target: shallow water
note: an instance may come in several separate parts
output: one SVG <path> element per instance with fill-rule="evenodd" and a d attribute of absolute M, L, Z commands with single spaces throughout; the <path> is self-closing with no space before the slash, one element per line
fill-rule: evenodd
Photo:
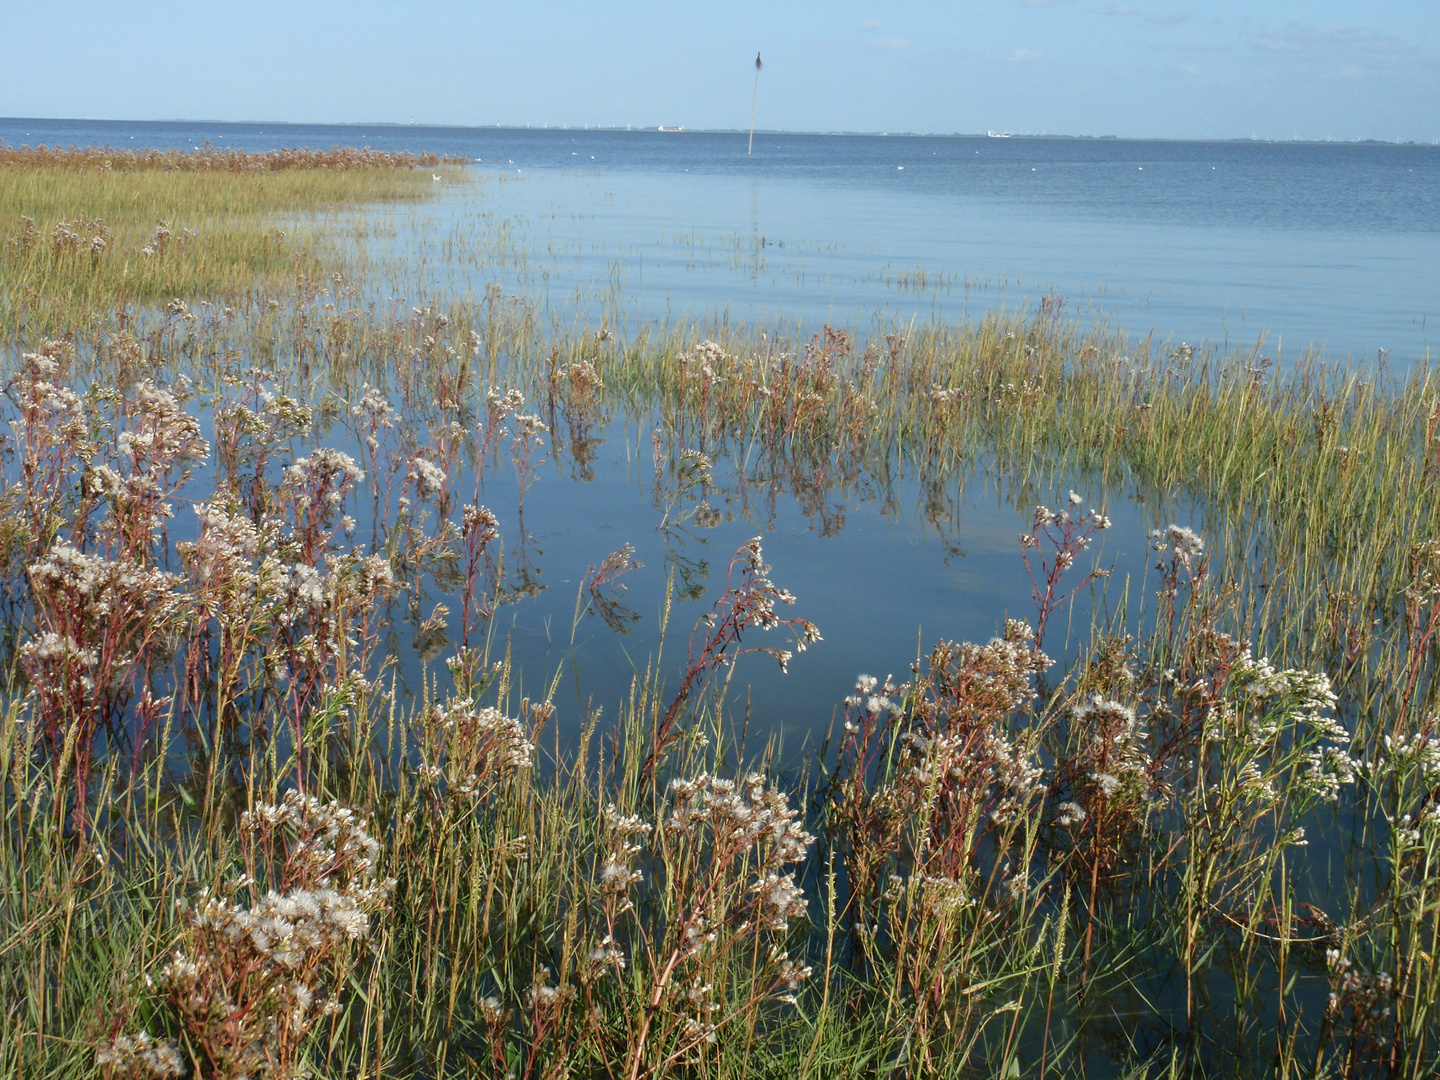
<path fill-rule="evenodd" d="M 729 562 L 744 541 L 759 535 L 774 583 L 796 595 L 796 603 L 778 613 L 816 622 L 824 640 L 794 658 L 786 675 L 769 655 L 745 656 L 734 672 L 730 700 L 737 722 L 748 714 L 754 737 L 781 736 L 791 760 L 824 737 L 835 709 L 861 673 L 907 679 L 911 663 L 941 639 L 988 641 L 1009 617 L 1035 620 L 1035 605 L 1016 537 L 1027 530 L 1036 500 L 1062 506 L 1071 482 L 1058 476 L 1052 490 L 1023 490 L 988 479 L 984 465 L 926 491 L 913 468 L 898 463 L 888 484 L 871 475 L 825 488 L 811 476 L 753 479 L 754 461 L 717 460 L 714 485 L 679 498 L 669 513 L 674 526 L 660 528 L 670 499 L 656 495 L 649 423 L 618 421 L 601 435 L 591 479 L 581 481 L 564 447 L 547 446 L 537 480 L 524 496 L 523 520 L 508 448 L 486 474 L 480 500 L 500 517 L 510 588 L 523 581 L 528 595 L 499 608 L 494 618 L 495 651 L 509 643 L 526 693 L 533 694 L 559 670 L 564 674 L 556 698 L 571 718 L 599 705 L 609 717 L 658 651 L 667 593 L 674 599 L 659 665 L 671 693 L 683 675 L 690 632 L 724 590 Z M 1172 500 L 1148 505 L 1123 491 L 1085 490 L 1087 503 L 1109 514 L 1114 523 L 1069 578 L 1073 586 L 1093 567 L 1110 569 L 1112 577 L 1078 593 L 1074 604 L 1053 617 L 1045 645 L 1057 658 L 1089 636 L 1092 615 L 1114 610 L 1129 576 L 1136 600 L 1143 594 L 1149 553 L 1145 533 L 1177 519 L 1204 527 L 1194 508 Z M 623 577 L 622 616 L 611 625 L 580 591 L 586 572 L 627 542 L 643 566 Z M 399 655 L 407 685 L 419 687 L 420 652 L 411 641 Z M 741 646 L 791 647 L 785 630 L 747 635 Z M 421 616 L 438 600 L 447 604 L 458 637 L 459 594 L 427 596 Z M 473 475 L 458 483 L 468 499 Z"/>
<path fill-rule="evenodd" d="M 7 143 L 187 147 L 205 142 L 245 149 L 342 144 L 459 154 L 505 183 L 487 185 L 485 210 L 562 257 L 529 284 L 555 307 L 573 308 L 573 294 L 622 296 L 626 314 L 639 321 L 729 312 L 731 319 L 866 323 L 879 308 L 895 321 L 963 318 L 999 306 L 1030 306 L 1044 292 L 1066 297 L 1070 311 L 1104 317 L 1137 335 L 1250 348 L 1266 334 L 1265 353 L 1292 357 L 1310 345 L 1336 356 L 1407 365 L 1438 344 L 1430 318 L 1440 297 L 1440 148 L 1432 146 L 761 134 L 750 157 L 742 134 L 505 129 L 117 122 L 0 119 L 0 139 Z M 448 225 L 479 210 L 459 196 L 434 212 Z"/>
<path fill-rule="evenodd" d="M 1187 497 L 1104 488 L 1082 476 L 1060 473 L 1024 483 L 1006 480 L 984 459 L 942 474 L 895 455 L 849 472 L 836 462 L 775 459 L 759 444 L 714 450 L 712 483 L 681 488 L 672 466 L 689 443 L 676 437 L 657 414 L 644 412 L 580 428 L 561 412 L 542 414 L 552 427 L 530 459 L 535 472 L 522 496 L 510 438 L 502 439 L 477 478 L 473 445 L 449 479 L 448 517 L 459 521 L 459 504 L 473 500 L 493 511 L 499 521 L 497 603 L 491 620 L 476 623 L 492 660 L 511 659 L 517 696 L 554 697 L 563 739 L 571 740 L 594 709 L 615 718 L 635 682 L 654 668 L 667 703 L 685 675 L 688 647 L 703 648 L 701 620 L 728 587 L 730 562 L 744 543 L 759 536 L 772 581 L 796 597 L 777 614 L 816 623 L 822 638 L 782 670 L 770 654 L 743 655 L 730 674 L 726 722 L 744 726 L 758 743 L 777 737 L 787 764 L 799 764 L 825 738 L 836 711 L 860 674 L 909 679 L 911 666 L 942 640 L 987 642 L 1010 617 L 1035 622 L 1036 604 L 1018 542 L 1038 502 L 1065 508 L 1071 488 L 1113 521 L 1065 578 L 1067 591 L 1096 568 L 1111 575 L 1080 589 L 1051 619 L 1043 647 L 1058 660 L 1073 656 L 1091 636 L 1092 620 L 1123 614 L 1132 628 L 1154 607 L 1148 531 L 1176 522 L 1206 531 L 1206 514 Z M 462 634 L 463 581 L 424 574 L 388 607 L 382 657 L 393 661 L 402 693 L 412 703 L 436 680 L 448 684 L 445 666 Z M 375 529 L 375 478 L 369 475 L 345 508 L 357 521 L 343 544 L 383 551 L 385 540 Z M 587 590 L 588 577 L 607 555 L 629 544 L 639 565 L 602 592 L 610 610 Z M 310 446 L 334 447 L 367 461 L 360 439 L 344 424 L 332 424 L 293 450 L 297 456 Z M 793 635 L 784 627 L 746 633 L 740 648 L 793 649 Z M 212 465 L 199 471 L 180 493 L 180 503 L 210 501 L 218 479 Z M 167 532 L 171 544 L 195 539 L 196 516 L 182 505 Z M 440 632 L 421 633 L 438 603 L 449 609 Z M 655 438 L 664 458 L 657 472 Z M 585 447 L 577 461 L 576 433 Z"/>

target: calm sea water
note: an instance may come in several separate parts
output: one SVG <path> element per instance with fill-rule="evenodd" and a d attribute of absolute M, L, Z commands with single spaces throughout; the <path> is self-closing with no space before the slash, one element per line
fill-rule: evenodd
<path fill-rule="evenodd" d="M 559 304 L 619 283 L 631 317 L 641 320 L 727 313 L 732 318 L 868 323 L 878 309 L 896 321 L 959 318 L 999 306 L 1026 307 L 1044 292 L 1064 296 L 1071 311 L 1104 317 L 1138 335 L 1248 347 L 1266 334 L 1266 351 L 1284 358 L 1313 345 L 1335 356 L 1405 365 L 1435 349 L 1440 288 L 1440 148 L 1430 146 L 760 134 L 748 157 L 744 134 L 643 131 L 120 122 L 0 119 L 0 139 L 9 144 L 193 147 L 204 143 L 253 150 L 290 146 L 360 145 L 461 155 L 500 182 L 486 186 L 486 209 L 567 257 L 526 283 Z"/>
<path fill-rule="evenodd" d="M 535 297 L 555 313 L 620 305 L 631 322 L 717 316 L 819 325 L 958 318 L 1059 293 L 1073 310 L 1166 338 L 1249 346 L 1268 332 L 1267 352 L 1291 355 L 1309 343 L 1374 364 L 1381 349 L 1395 367 L 1424 356 L 1437 336 L 1427 317 L 1440 297 L 1440 150 L 1434 147 L 855 136 L 757 135 L 753 157 L 739 134 L 0 120 L 0 139 L 9 144 L 267 148 L 342 144 L 465 155 L 481 182 L 443 187 L 437 201 L 393 211 L 397 251 L 423 291 L 481 294 L 490 280 Z M 792 745 L 819 736 L 858 672 L 899 675 L 940 637 L 984 641 L 1006 615 L 1027 617 L 1034 609 L 1015 543 L 1036 501 L 1058 502 L 1073 485 L 1116 521 L 1098 556 L 1119 581 L 1146 573 L 1145 530 L 1174 521 L 1205 529 L 1203 509 L 1152 493 L 1091 490 L 1084 477 L 1056 477 L 1045 489 L 1015 489 L 986 476 L 985 464 L 930 491 L 898 461 L 894 474 L 816 491 L 805 477 L 758 482 L 746 461 L 719 462 L 707 526 L 658 532 L 650 417 L 611 424 L 588 471 L 576 468 L 559 433 L 526 500 L 522 534 L 507 453 L 481 495 L 505 522 L 512 585 L 528 595 L 496 616 L 497 635 L 511 643 L 529 694 L 562 670 L 562 698 L 614 711 L 631 677 L 662 649 L 658 629 L 668 587 L 695 586 L 695 599 L 678 601 L 660 663 L 673 687 L 691 626 L 722 588 L 728 559 L 746 537 L 762 534 L 776 581 L 800 597 L 793 613 L 816 621 L 826 639 L 781 675 L 766 657 L 745 662 L 736 678 L 738 706 L 749 696 L 756 729 L 785 732 Z M 627 542 L 646 566 L 627 577 L 628 634 L 591 615 L 574 625 L 577 589 L 588 568 Z M 436 239 L 467 232 L 483 250 L 503 228 L 523 260 L 480 257 L 460 267 L 425 258 Z M 401 632 L 391 644 L 412 687 L 418 687 L 427 649 Z M 1085 636 L 1091 596 L 1081 595 L 1076 631 Z"/>

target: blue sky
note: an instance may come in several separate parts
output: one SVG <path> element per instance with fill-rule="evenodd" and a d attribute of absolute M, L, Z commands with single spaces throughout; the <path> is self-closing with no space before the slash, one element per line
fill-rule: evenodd
<path fill-rule="evenodd" d="M 1011 0 L 892 3 L 862 2 L 595 3 L 546 0 L 506 3 L 252 0 L 246 4 L 0 0 L 0 116 L 484 124 L 747 126 L 754 54 L 764 55 L 757 124 L 796 130 L 963 132 L 995 130 L 1146 137 L 1203 137 L 1440 139 L 1440 1 L 1404 0 L 1367 4 L 1321 0 Z"/>

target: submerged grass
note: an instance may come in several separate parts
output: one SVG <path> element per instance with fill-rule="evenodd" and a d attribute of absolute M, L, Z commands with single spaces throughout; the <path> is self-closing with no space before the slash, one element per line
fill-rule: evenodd
<path fill-rule="evenodd" d="M 6 250 L 8 442 L 3 524 L 9 660 L 0 738 L 5 788 L 0 866 L 0 1076 L 409 1076 L 1429 1076 L 1440 1061 L 1435 631 L 1440 627 L 1440 397 L 1426 368 L 1393 378 L 1300 361 L 1167 350 L 1065 319 L 1060 307 L 860 340 L 828 327 L 810 339 L 721 328 L 572 326 L 495 287 L 480 300 L 373 304 L 345 278 L 244 246 L 282 213 L 430 191 L 430 173 L 140 169 L 117 178 L 83 155 L 0 170 L 0 206 L 50 206 L 76 237 L 107 213 L 115 246 L 153 242 L 156 207 L 179 206 L 198 222 L 184 273 L 143 295 L 100 254 L 15 244 Z M 614 716 L 557 714 L 554 689 L 523 697 L 494 613 L 527 592 L 523 500 L 541 453 L 585 476 L 609 420 L 624 413 L 652 423 L 657 525 L 701 522 L 727 483 L 745 506 L 793 498 L 822 522 L 834 491 L 864 491 L 883 503 L 914 477 L 936 528 L 948 529 L 946 490 L 981 472 L 1026 504 L 1015 569 L 1035 584 L 1035 623 L 1008 621 L 989 644 L 935 643 L 901 684 L 860 676 L 823 750 L 799 767 L 733 733 L 726 689 L 746 651 L 789 662 L 817 634 L 770 577 L 757 540 L 741 548 L 679 671 L 652 660 Z M 1094 576 L 1087 551 L 1111 522 L 1074 492 L 1050 509 L 1064 477 L 1154 500 L 1187 496 L 1205 511 L 1206 537 L 1175 525 L 1144 540 L 1158 565 L 1146 590 L 1116 582 L 1086 636 L 1060 633 L 1064 597 Z M 499 514 L 478 504 L 479 475 L 508 456 L 517 474 L 520 551 L 503 550 Z M 436 646 L 422 692 L 402 693 L 393 654 L 402 624 Z M 588 600 L 623 621 L 613 583 L 634 561 L 623 547 L 591 571 Z"/>

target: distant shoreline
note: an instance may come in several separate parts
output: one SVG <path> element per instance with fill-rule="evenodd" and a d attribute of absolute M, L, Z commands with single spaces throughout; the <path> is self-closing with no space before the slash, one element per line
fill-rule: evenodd
<path fill-rule="evenodd" d="M 506 132 L 557 131 L 645 135 L 659 134 L 658 122 L 645 125 L 575 126 L 565 125 L 477 124 L 468 125 L 405 123 L 390 121 L 360 122 L 351 121 L 317 122 L 272 120 L 140 119 L 56 117 L 0 117 L 0 125 L 108 125 L 163 126 L 202 125 L 207 127 L 325 129 Z M 1440 140 L 1342 139 L 1291 138 L 1285 139 L 1228 136 L 1206 137 L 1152 136 L 1124 136 L 1113 134 L 1012 133 L 1004 137 L 1019 140 L 1149 143 L 1440 147 Z M 768 137 L 819 137 L 951 139 L 991 139 L 987 131 L 963 132 L 866 131 L 833 130 L 815 131 L 756 128 L 756 134 Z M 684 126 L 680 132 L 687 135 L 747 135 L 747 128 L 703 128 Z M 666 134 L 676 133 L 675 127 L 663 126 Z"/>

